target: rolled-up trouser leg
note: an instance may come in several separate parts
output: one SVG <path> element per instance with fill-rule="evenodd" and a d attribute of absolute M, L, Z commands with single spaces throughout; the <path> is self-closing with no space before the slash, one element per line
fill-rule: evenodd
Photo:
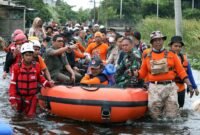
<path fill-rule="evenodd" d="M 154 119 L 157 119 L 161 117 L 162 115 L 162 109 L 164 105 L 162 101 L 161 94 L 162 91 L 158 85 L 150 83 L 152 84 L 149 85 L 148 94 L 148 108 L 150 116 Z"/>
<path fill-rule="evenodd" d="M 169 92 L 169 94 L 167 98 L 166 97 L 164 111 L 166 117 L 171 118 L 176 118 L 178 115 L 178 111 L 179 107 L 178 103 L 177 92 L 178 88 L 175 83 L 170 84 L 172 85 L 167 85 L 166 89 L 167 88 Z"/>

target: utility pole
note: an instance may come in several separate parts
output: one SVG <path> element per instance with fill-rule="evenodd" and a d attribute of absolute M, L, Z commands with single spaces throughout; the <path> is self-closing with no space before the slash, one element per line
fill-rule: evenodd
<path fill-rule="evenodd" d="M 25 5 L 24 9 L 23 22 L 24 24 L 23 27 L 25 33 L 26 27 L 26 7 Z"/>
<path fill-rule="evenodd" d="M 120 20 L 122 17 L 122 6 L 123 0 L 120 0 Z"/>
<path fill-rule="evenodd" d="M 97 1 L 93 0 L 94 4 L 94 23 L 96 23 L 96 2 Z"/>
<path fill-rule="evenodd" d="M 105 25 L 107 29 L 108 27 L 108 20 L 107 22 L 108 18 L 108 14 L 109 13 L 105 12 L 106 13 L 105 18 Z M 107 4 L 106 0 L 105 1 L 105 8 L 107 8 Z"/>
<path fill-rule="evenodd" d="M 182 11 L 181 4 L 181 0 L 174 0 L 174 4 L 175 16 L 175 23 L 176 35 L 182 36 Z"/>
<path fill-rule="evenodd" d="M 93 10 L 94 13 L 93 18 L 92 22 L 93 20 L 93 23 L 96 23 L 96 1 L 94 0 L 90 0 L 91 4 L 93 1 L 93 6 L 94 6 L 93 8 L 94 12 Z"/>
<path fill-rule="evenodd" d="M 194 0 L 192 0 L 192 11 L 194 8 Z"/>
<path fill-rule="evenodd" d="M 102 0 L 99 0 L 98 15 L 97 18 L 97 23 L 99 23 L 100 17 L 100 16 L 102 13 L 101 14 L 102 10 L 101 7 L 102 9 L 101 4 L 102 4 Z"/>
<path fill-rule="evenodd" d="M 157 20 L 159 16 L 159 0 L 157 0 Z"/>

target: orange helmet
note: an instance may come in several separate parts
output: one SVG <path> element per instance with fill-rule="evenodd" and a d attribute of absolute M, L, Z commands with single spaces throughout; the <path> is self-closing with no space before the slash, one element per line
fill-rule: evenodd
<path fill-rule="evenodd" d="M 25 35 L 22 33 L 19 34 L 14 37 L 14 41 L 16 45 L 25 43 L 26 41 L 27 43 L 27 39 L 26 35 Z"/>

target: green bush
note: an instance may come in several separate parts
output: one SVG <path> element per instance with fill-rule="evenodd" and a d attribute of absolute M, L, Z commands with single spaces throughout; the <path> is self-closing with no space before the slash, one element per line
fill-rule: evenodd
<path fill-rule="evenodd" d="M 198 9 L 192 9 L 191 8 L 183 10 L 183 17 L 186 19 L 197 19 L 197 21 L 200 17 L 200 10 Z"/>
<path fill-rule="evenodd" d="M 151 1 L 147 2 L 149 1 L 143 1 L 142 6 L 142 13 L 143 17 L 151 16 L 152 15 L 156 15 L 157 13 L 157 3 Z M 165 18 L 166 17 L 170 17 L 171 19 L 174 15 L 174 9 L 173 2 L 169 2 L 171 3 L 164 3 L 166 4 L 160 3 L 159 6 L 159 17 Z"/>

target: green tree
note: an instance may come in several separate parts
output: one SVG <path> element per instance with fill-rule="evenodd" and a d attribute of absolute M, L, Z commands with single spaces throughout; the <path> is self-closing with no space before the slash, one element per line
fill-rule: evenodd
<path fill-rule="evenodd" d="M 26 8 L 31 8 L 35 9 L 34 13 L 32 12 L 27 12 L 26 17 L 28 21 L 32 20 L 31 21 L 37 16 L 40 16 L 38 17 L 42 18 L 43 21 L 49 21 L 51 18 L 52 17 L 48 9 L 47 8 L 47 4 L 46 6 L 43 2 L 43 0 L 13 0 L 11 1 L 17 4 L 26 6 Z"/>
<path fill-rule="evenodd" d="M 117 14 L 117 10 L 112 7 L 108 7 L 108 9 L 107 7 L 105 12 L 102 8 L 102 11 L 101 9 L 96 11 L 100 13 L 98 13 L 98 18 L 99 22 L 100 22 L 104 24 L 105 24 L 107 20 L 110 20 L 119 18 L 119 15 Z"/>
<path fill-rule="evenodd" d="M 139 0 L 124 0 L 122 4 L 122 15 L 123 15 L 122 19 L 126 21 L 129 21 L 134 22 L 139 21 L 140 18 L 141 20 L 141 9 L 140 11 L 141 5 L 141 1 Z M 114 18 L 119 18 L 120 10 L 120 0 L 104 0 L 103 2 L 102 0 L 101 7 L 99 8 L 103 9 L 103 13 L 104 11 L 106 15 L 107 13 L 107 20 Z M 102 17 L 102 18 L 104 22 L 104 17 Z M 107 10 L 104 10 L 105 9 Z"/>
<path fill-rule="evenodd" d="M 56 7 L 54 8 L 56 12 L 57 12 L 59 16 L 58 15 L 59 21 L 60 23 L 65 24 L 67 20 L 75 20 L 77 15 L 77 13 L 71 9 L 74 7 L 67 4 L 67 3 L 62 0 L 60 0 L 60 1 L 56 3 Z"/>
<path fill-rule="evenodd" d="M 84 22 L 88 20 L 90 16 L 90 10 L 88 9 L 84 10 L 81 8 L 80 8 L 77 13 L 76 15 L 78 15 L 76 17 L 78 22 Z"/>

